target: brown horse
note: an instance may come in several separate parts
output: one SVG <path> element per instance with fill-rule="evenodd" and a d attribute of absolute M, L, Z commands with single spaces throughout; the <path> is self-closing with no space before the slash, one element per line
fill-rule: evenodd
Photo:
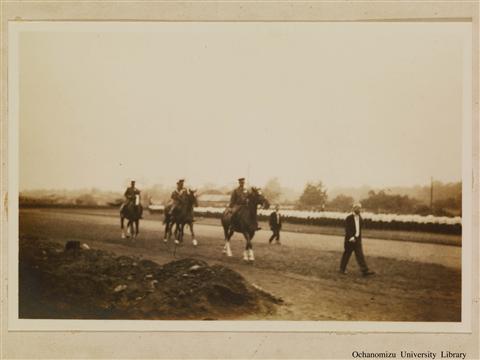
<path fill-rule="evenodd" d="M 231 257 L 232 255 L 230 244 L 230 240 L 234 233 L 236 232 L 242 233 L 246 241 L 246 245 L 243 257 L 244 261 L 254 261 L 254 255 L 253 251 L 252 240 L 257 230 L 257 223 L 256 219 L 258 206 L 261 205 L 264 209 L 268 209 L 270 205 L 268 200 L 263 196 L 259 188 L 252 187 L 247 196 L 247 204 L 239 207 L 237 211 L 232 216 L 232 209 L 228 208 L 224 211 L 221 221 L 224 231 L 225 239 L 225 243 L 223 251 L 227 256 Z"/>
<path fill-rule="evenodd" d="M 139 234 L 139 222 L 142 215 L 142 206 L 140 202 L 140 195 L 137 194 L 134 201 L 130 201 L 121 208 L 120 213 L 120 218 L 122 234 L 122 238 L 128 237 L 128 239 L 131 235 L 134 240 Z M 128 220 L 127 225 L 127 232 L 125 235 L 124 222 L 125 218 Z"/>
<path fill-rule="evenodd" d="M 179 244 L 183 242 L 184 230 L 185 225 L 188 225 L 190 229 L 192 240 L 194 246 L 198 245 L 193 229 L 194 215 L 194 207 L 198 206 L 197 199 L 196 190 L 188 189 L 185 194 L 181 199 L 181 200 L 172 211 L 170 210 L 172 205 L 167 205 L 164 212 L 165 220 L 164 242 L 167 242 L 171 238 L 174 225 L 175 227 L 174 236 L 175 234 L 175 244 Z"/>

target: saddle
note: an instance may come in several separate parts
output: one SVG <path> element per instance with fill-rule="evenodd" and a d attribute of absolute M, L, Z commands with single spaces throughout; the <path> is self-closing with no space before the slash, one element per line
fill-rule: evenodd
<path fill-rule="evenodd" d="M 230 222 L 230 226 L 233 227 L 237 227 L 238 223 L 237 224 L 238 219 L 238 215 L 241 209 L 248 207 L 245 205 L 234 205 L 236 206 L 226 208 L 225 212 L 224 213 L 226 220 Z"/>

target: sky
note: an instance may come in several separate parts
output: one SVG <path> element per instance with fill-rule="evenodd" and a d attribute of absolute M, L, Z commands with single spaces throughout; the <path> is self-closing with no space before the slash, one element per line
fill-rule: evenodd
<path fill-rule="evenodd" d="M 250 185 L 262 185 L 270 178 L 277 177 L 282 185 L 301 190 L 306 182 L 320 180 L 329 187 L 369 185 L 373 187 L 404 186 L 429 183 L 431 177 L 443 182 L 462 181 L 462 111 L 464 71 L 464 53 L 468 43 L 469 23 L 186 23 L 157 23 L 57 24 L 41 31 L 24 31 L 19 36 L 19 86 L 20 190 L 95 188 L 118 191 L 133 177 L 141 188 L 159 183 L 173 186 L 177 178 L 184 178 L 191 187 L 213 182 L 218 185 L 235 184 L 238 177 L 246 177 Z"/>

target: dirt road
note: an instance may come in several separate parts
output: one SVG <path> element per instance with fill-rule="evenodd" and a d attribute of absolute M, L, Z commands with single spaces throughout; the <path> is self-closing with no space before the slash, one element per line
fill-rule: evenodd
<path fill-rule="evenodd" d="M 162 226 L 158 220 L 144 220 L 141 224 L 141 236 L 134 242 L 120 239 L 119 220 L 114 217 L 80 213 L 66 210 L 47 210 L 29 209 L 20 211 L 20 234 L 42 236 L 60 242 L 71 240 L 80 240 L 95 248 L 112 251 L 118 254 L 143 256 L 161 264 L 180 258 L 193 257 L 212 263 L 221 263 L 239 272 L 249 281 L 284 299 L 287 303 L 268 319 L 295 320 L 359 320 L 382 321 L 460 321 L 461 291 L 461 247 L 406 242 L 365 239 L 364 246 L 369 266 L 377 272 L 375 276 L 367 278 L 360 277 L 354 258 L 350 262 L 348 276 L 340 276 L 337 271 L 343 244 L 341 237 L 314 234 L 282 233 L 282 246 L 268 245 L 269 232 L 263 230 L 257 233 L 254 242 L 256 260 L 254 265 L 244 264 L 241 258 L 244 242 L 237 233 L 232 240 L 233 258 L 226 258 L 221 251 L 223 244 L 223 233 L 221 227 L 197 224 L 195 228 L 200 245 L 193 248 L 187 235 L 184 245 L 177 249 L 173 257 L 174 245 L 161 242 Z"/>

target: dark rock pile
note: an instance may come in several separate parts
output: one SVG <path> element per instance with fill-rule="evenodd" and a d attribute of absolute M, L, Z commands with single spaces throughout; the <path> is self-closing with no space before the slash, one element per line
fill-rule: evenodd
<path fill-rule="evenodd" d="M 42 239 L 22 237 L 20 241 L 20 266 L 19 271 L 20 291 L 19 295 L 20 305 L 20 318 L 124 319 L 232 319 L 248 314 L 272 313 L 281 300 L 248 283 L 239 273 L 220 265 L 209 266 L 206 262 L 195 259 L 183 259 L 166 264 L 162 266 L 152 261 L 136 257 L 122 256 L 99 250 L 91 249 L 85 244 L 62 245 Z"/>

